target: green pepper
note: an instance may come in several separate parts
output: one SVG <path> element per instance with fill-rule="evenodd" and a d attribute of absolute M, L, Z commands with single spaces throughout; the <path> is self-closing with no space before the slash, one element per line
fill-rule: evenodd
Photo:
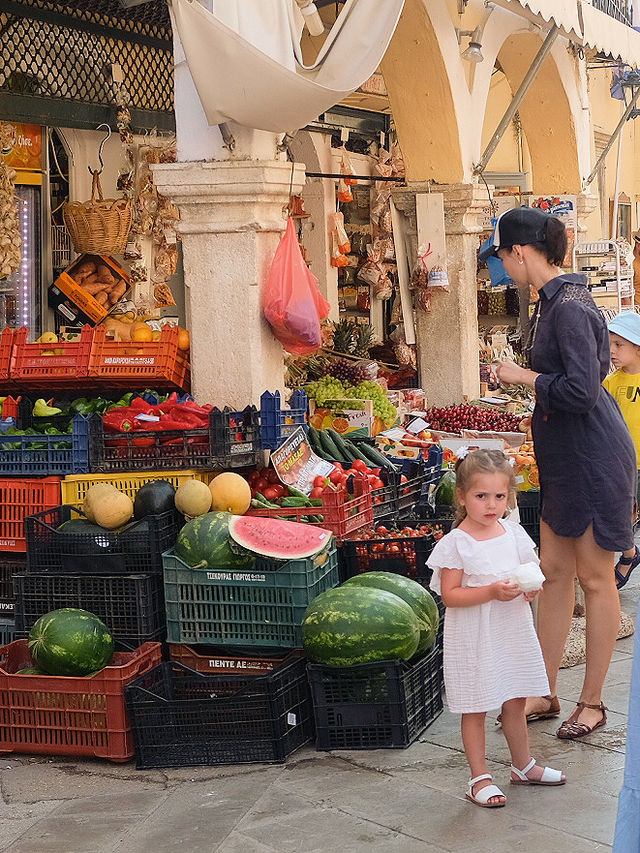
<path fill-rule="evenodd" d="M 281 505 L 284 507 L 307 507 L 311 506 L 311 502 L 306 496 L 302 497 L 293 496 L 291 497 L 286 497 L 282 498 Z"/>
<path fill-rule="evenodd" d="M 308 497 L 300 491 L 289 485 L 287 487 L 290 493 L 290 497 L 301 498 L 308 502 Z"/>
<path fill-rule="evenodd" d="M 93 409 L 90 401 L 86 397 L 81 397 L 76 399 L 72 401 L 69 408 L 73 414 L 77 414 L 77 413 L 85 415 L 92 413 Z"/>

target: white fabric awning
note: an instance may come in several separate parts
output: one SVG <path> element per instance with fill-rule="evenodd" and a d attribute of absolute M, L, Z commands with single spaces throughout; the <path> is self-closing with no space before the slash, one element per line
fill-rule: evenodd
<path fill-rule="evenodd" d="M 572 39 L 580 39 L 582 34 L 578 11 L 578 5 L 577 0 L 491 0 L 498 5 L 539 24 L 556 25 L 563 31 L 566 36 Z"/>
<path fill-rule="evenodd" d="M 169 6 L 174 30 L 178 35 L 197 91 L 210 126 L 233 120 L 244 126 L 275 132 L 293 131 L 308 124 L 362 85 L 377 69 L 392 38 L 405 0 L 347 0 L 314 63 L 305 66 L 299 42 L 298 18 L 294 17 L 293 0 L 218 0 L 208 1 L 212 11 L 206 9 L 196 0 L 172 0 Z M 271 6 L 268 23 L 264 22 L 267 6 Z"/>
<path fill-rule="evenodd" d="M 582 44 L 614 59 L 619 59 L 630 65 L 640 65 L 640 33 L 609 15 L 593 7 L 589 2 L 579 2 L 583 33 Z"/>

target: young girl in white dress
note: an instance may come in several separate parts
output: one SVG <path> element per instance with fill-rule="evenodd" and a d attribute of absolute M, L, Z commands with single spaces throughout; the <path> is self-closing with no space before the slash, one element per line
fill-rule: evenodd
<path fill-rule="evenodd" d="M 479 450 L 468 454 L 456 467 L 457 526 L 437 543 L 427 563 L 432 570 L 431 589 L 440 594 L 446 607 L 444 630 L 444 675 L 447 700 L 451 712 L 462 714 L 462 738 L 472 777 L 465 796 L 474 803 L 489 808 L 504 806 L 507 800 L 488 772 L 485 747 L 485 712 L 501 707 L 501 722 L 511 755 L 511 783 L 521 785 L 562 785 L 566 780 L 560 771 L 540 767 L 530 755 L 525 710 L 525 696 L 548 695 L 548 681 L 529 603 L 538 592 L 524 593 L 511 579 L 522 564 L 539 562 L 533 541 L 519 525 L 504 519 L 508 506 L 515 503 L 515 480 L 512 467 L 502 452 Z"/>

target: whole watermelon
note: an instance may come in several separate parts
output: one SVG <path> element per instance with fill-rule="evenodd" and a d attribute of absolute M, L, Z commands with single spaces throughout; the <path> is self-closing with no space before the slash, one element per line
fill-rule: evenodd
<path fill-rule="evenodd" d="M 455 472 L 451 470 L 447 470 L 442 477 L 435 493 L 435 501 L 437 505 L 453 506 L 455 502 L 456 477 Z"/>
<path fill-rule="evenodd" d="M 303 646 L 310 659 L 319 663 L 332 666 L 346 666 L 379 660 L 396 659 L 408 660 L 415 655 L 420 639 L 420 624 L 411 607 L 395 594 L 383 590 L 352 585 L 339 587 L 326 591 L 313 600 L 307 609 L 302 624 Z"/>
<path fill-rule="evenodd" d="M 58 547 L 61 553 L 68 553 L 75 554 L 79 553 L 100 555 L 108 552 L 116 546 L 116 533 L 106 529 L 84 518 L 76 518 L 65 522 L 57 528 L 56 533 Z"/>
<path fill-rule="evenodd" d="M 34 663 L 44 674 L 67 676 L 84 676 L 97 671 L 107 666 L 113 654 L 114 648 L 113 640 L 107 628 L 102 621 L 88 611 L 71 608 L 63 608 L 46 614 L 38 619 L 30 632 L 28 646 Z"/>
<path fill-rule="evenodd" d="M 439 623 L 439 614 L 436 603 L 429 591 L 420 584 L 411 579 L 395 573 L 385 572 L 366 572 L 353 577 L 346 581 L 342 587 L 355 586 L 381 589 L 399 596 L 411 607 L 419 622 L 421 635 L 416 654 L 421 654 L 431 647 L 436 639 Z"/>
<path fill-rule="evenodd" d="M 134 518 L 138 520 L 144 518 L 149 515 L 155 515 L 175 510 L 175 497 L 176 489 L 168 480 L 154 480 L 143 485 L 137 492 L 134 499 Z"/>
<path fill-rule="evenodd" d="M 235 554 L 229 545 L 229 522 L 234 516 L 224 512 L 210 512 L 192 519 L 180 530 L 174 550 L 175 555 L 192 568 L 232 568 L 242 569 L 251 568 L 254 562 L 254 557 L 248 553 Z"/>

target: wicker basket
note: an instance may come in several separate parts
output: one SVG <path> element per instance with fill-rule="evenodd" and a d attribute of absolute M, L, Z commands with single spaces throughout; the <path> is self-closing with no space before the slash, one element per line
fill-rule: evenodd
<path fill-rule="evenodd" d="M 76 251 L 80 254 L 96 254 L 109 255 L 122 253 L 125 248 L 132 221 L 132 212 L 129 200 L 123 199 L 104 199 L 98 171 L 93 171 L 92 198 L 86 202 L 70 202 L 63 205 L 63 218 Z"/>

